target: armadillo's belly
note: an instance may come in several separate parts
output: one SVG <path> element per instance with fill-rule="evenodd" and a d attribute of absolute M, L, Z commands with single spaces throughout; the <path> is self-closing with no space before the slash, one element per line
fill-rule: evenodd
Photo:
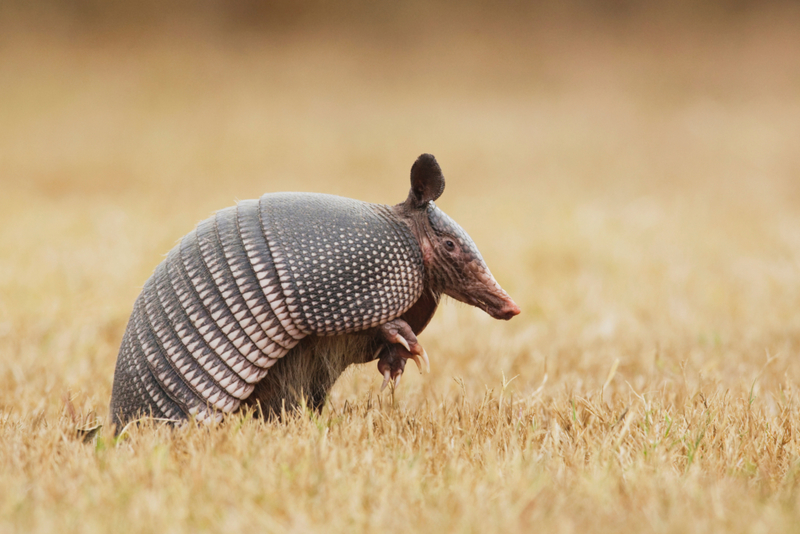
<path fill-rule="evenodd" d="M 308 335 L 335 335 L 367 329 L 399 316 L 417 300 L 422 291 L 422 262 L 420 250 L 406 226 L 392 219 L 390 209 L 349 199 L 313 194 L 273 194 L 219 212 L 182 239 L 157 268 L 137 300 L 119 351 L 110 408 L 115 423 L 122 424 L 140 415 L 179 420 L 191 416 L 203 420 L 236 410 L 274 363 Z"/>

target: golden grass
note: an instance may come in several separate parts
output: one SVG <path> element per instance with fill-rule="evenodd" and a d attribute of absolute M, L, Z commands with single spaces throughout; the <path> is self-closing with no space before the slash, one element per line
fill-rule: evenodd
<path fill-rule="evenodd" d="M 796 531 L 800 522 L 800 369 L 800 93 L 798 21 L 788 15 L 696 29 L 639 25 L 620 27 L 517 25 L 436 32 L 428 25 L 413 38 L 293 33 L 274 36 L 181 33 L 103 38 L 5 37 L 0 52 L 0 443 L 0 532 L 239 532 L 551 531 L 759 532 Z M 106 416 L 116 351 L 134 299 L 145 279 L 173 243 L 213 210 L 273 190 L 314 190 L 391 204 L 405 198 L 409 165 L 423 150 L 437 154 L 449 183 L 439 205 L 470 231 L 499 280 L 524 310 L 510 323 L 499 323 L 472 309 L 447 301 L 421 339 L 432 359 L 432 374 L 420 376 L 410 368 L 397 392 L 377 393 L 381 380 L 373 364 L 354 370 L 341 380 L 321 416 L 301 412 L 280 425 L 236 415 L 217 427 L 132 427 L 117 440 L 106 426 L 94 437 L 75 432 Z"/>

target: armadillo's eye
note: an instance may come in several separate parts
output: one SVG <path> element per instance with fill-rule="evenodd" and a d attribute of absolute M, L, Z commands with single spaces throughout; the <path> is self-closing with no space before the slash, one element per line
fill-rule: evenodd
<path fill-rule="evenodd" d="M 446 240 L 445 243 L 445 245 L 448 250 L 448 251 L 452 251 L 455 249 L 455 245 L 453 241 L 451 240 Z"/>

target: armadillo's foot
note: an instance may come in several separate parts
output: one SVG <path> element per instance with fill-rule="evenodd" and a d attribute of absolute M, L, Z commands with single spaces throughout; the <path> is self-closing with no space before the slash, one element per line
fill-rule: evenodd
<path fill-rule="evenodd" d="M 378 369 L 384 378 L 381 390 L 385 388 L 390 381 L 394 382 L 396 388 L 404 371 L 407 360 L 412 359 L 422 373 L 422 360 L 430 372 L 429 360 L 425 350 L 419 343 L 410 325 L 402 319 L 397 318 L 378 327 L 378 334 L 388 342 L 379 349 L 376 356 L 380 356 L 378 362 Z"/>
<path fill-rule="evenodd" d="M 382 392 L 391 380 L 394 382 L 394 388 L 398 386 L 406 364 L 407 359 L 412 355 L 402 346 L 394 344 L 383 346 L 380 351 L 380 357 L 378 361 L 378 369 L 384 378 L 381 388 Z"/>
<path fill-rule="evenodd" d="M 402 319 L 397 318 L 378 327 L 379 334 L 390 343 L 401 345 L 404 350 L 399 356 L 404 359 L 412 359 L 417 365 L 421 373 L 422 371 L 421 357 L 430 373 L 430 363 L 426 352 L 423 347 L 419 344 L 415 334 L 409 324 Z"/>

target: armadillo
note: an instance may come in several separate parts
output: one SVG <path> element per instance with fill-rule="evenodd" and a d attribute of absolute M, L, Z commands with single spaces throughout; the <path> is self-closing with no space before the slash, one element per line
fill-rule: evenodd
<path fill-rule="evenodd" d="M 122 340 L 115 369 L 110 412 L 116 428 L 144 416 L 177 421 L 193 418 L 198 421 L 220 420 L 224 415 L 251 406 L 259 413 L 278 414 L 301 403 L 320 410 L 334 382 L 349 365 L 376 360 L 383 382 L 398 385 L 408 359 L 429 368 L 429 358 L 416 337 L 430 321 L 443 294 L 477 307 L 495 318 L 509 320 L 521 310 L 496 281 L 468 233 L 434 204 L 446 186 L 440 166 L 431 154 L 422 154 L 412 165 L 409 198 L 396 206 L 379 205 L 331 195 L 310 193 L 272 193 L 222 210 L 202 222 L 175 246 L 146 282 L 135 304 Z"/>

